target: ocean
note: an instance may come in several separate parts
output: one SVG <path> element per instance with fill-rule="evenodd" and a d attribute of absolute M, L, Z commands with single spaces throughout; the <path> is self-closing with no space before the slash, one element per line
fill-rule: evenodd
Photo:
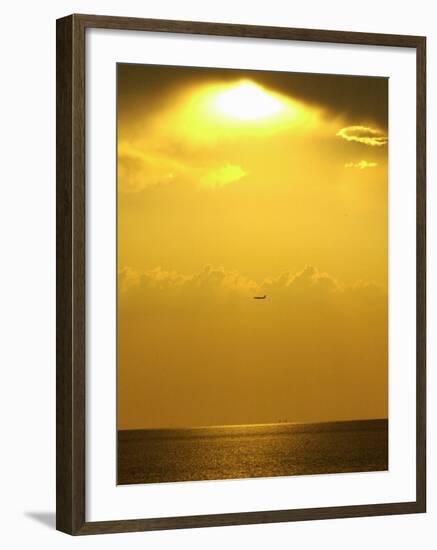
<path fill-rule="evenodd" d="M 277 424 L 227 426 L 184 429 L 118 430 L 118 467 L 117 478 L 118 484 L 152 483 L 186 481 L 236 479 L 266 477 L 388 470 L 388 420 L 382 419 L 339 422 L 300 424 L 281 423 Z"/>

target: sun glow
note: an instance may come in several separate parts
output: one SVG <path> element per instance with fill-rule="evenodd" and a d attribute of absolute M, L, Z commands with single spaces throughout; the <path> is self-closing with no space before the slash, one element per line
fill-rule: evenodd
<path fill-rule="evenodd" d="M 220 113 L 230 117 L 242 120 L 254 120 L 269 117 L 280 113 L 284 108 L 284 103 L 272 94 L 267 92 L 261 87 L 250 81 L 242 81 L 235 85 L 218 94 L 215 101 L 215 107 Z"/>
<path fill-rule="evenodd" d="M 248 79 L 237 79 L 232 82 L 215 81 L 201 86 L 192 86 L 182 91 L 165 117 L 161 115 L 156 120 L 157 127 L 162 131 L 167 125 L 173 134 L 178 133 L 179 139 L 204 144 L 205 142 L 214 143 L 221 139 L 250 134 L 251 137 L 272 135 L 285 130 L 302 131 L 313 130 L 320 125 L 320 109 L 308 105 L 293 97 L 277 92 Z"/>

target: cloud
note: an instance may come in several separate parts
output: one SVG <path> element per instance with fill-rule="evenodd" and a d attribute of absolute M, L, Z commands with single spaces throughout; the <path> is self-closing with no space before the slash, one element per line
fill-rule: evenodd
<path fill-rule="evenodd" d="M 276 292 L 286 292 L 290 294 L 295 294 L 301 292 L 322 294 L 329 294 L 341 291 L 342 287 L 335 279 L 326 273 L 321 272 L 313 266 L 307 266 L 299 272 L 293 274 L 288 272 L 282 274 L 276 278 L 270 279 L 266 279 L 262 284 L 262 290 Z"/>
<path fill-rule="evenodd" d="M 356 168 L 362 170 L 366 169 L 367 168 L 372 168 L 377 166 L 377 162 L 369 162 L 365 160 L 362 160 L 356 163 L 352 162 L 350 162 L 345 164 L 344 167 L 347 168 Z"/>
<path fill-rule="evenodd" d="M 238 165 L 228 163 L 221 167 L 215 170 L 208 172 L 202 179 L 202 183 L 207 186 L 214 187 L 220 187 L 237 181 L 244 177 L 247 173 Z"/>
<path fill-rule="evenodd" d="M 358 294 L 372 294 L 378 297 L 384 296 L 383 288 L 375 283 L 367 281 L 358 281 L 350 285 L 343 284 L 335 278 L 313 266 L 307 266 L 296 273 L 286 272 L 274 277 L 267 278 L 259 282 L 244 276 L 237 271 L 227 270 L 222 267 L 213 267 L 208 265 L 199 272 L 191 275 L 187 275 L 172 271 L 166 271 L 159 267 L 139 274 L 127 266 L 119 271 L 120 306 L 137 311 L 144 307 L 149 313 L 156 305 L 158 313 L 167 307 L 173 308 L 186 307 L 198 310 L 209 307 L 212 302 L 220 309 L 231 304 L 236 307 L 251 303 L 251 299 L 258 294 L 266 294 L 269 300 L 279 306 L 283 303 L 287 308 L 290 300 L 296 305 L 303 305 L 316 302 L 334 303 L 339 304 Z"/>
<path fill-rule="evenodd" d="M 184 295 L 197 297 L 201 295 L 217 296 L 217 294 L 235 293 L 246 294 L 256 291 L 259 287 L 256 283 L 234 271 L 227 271 L 221 267 L 214 267 L 207 265 L 198 273 L 191 275 L 186 275 L 173 271 L 167 271 L 158 267 L 140 274 L 128 267 L 124 267 L 119 272 L 119 287 L 121 292 L 125 294 L 138 294 L 154 292 L 171 295 L 173 299 Z"/>
<path fill-rule="evenodd" d="M 382 146 L 388 144 L 388 137 L 383 135 L 383 133 L 379 130 L 364 126 L 357 125 L 345 127 L 338 131 L 336 135 L 348 141 L 356 142 L 371 146 Z"/>
<path fill-rule="evenodd" d="M 148 153 L 127 143 L 120 143 L 118 149 L 118 182 L 119 190 L 126 193 L 134 193 L 142 191 L 146 188 L 169 183 L 175 178 L 175 174 L 184 172 L 185 168 L 182 163 L 173 159 L 166 155 L 161 155 L 158 153 Z"/>
<path fill-rule="evenodd" d="M 136 271 L 129 267 L 125 267 L 120 269 L 118 273 L 118 285 L 121 292 L 126 292 L 131 288 L 138 285 L 140 277 Z"/>
<path fill-rule="evenodd" d="M 119 144 L 118 155 L 118 181 L 119 191 L 126 193 L 137 193 L 146 189 L 164 185 L 175 182 L 196 184 L 208 188 L 220 188 L 234 182 L 238 181 L 248 174 L 239 164 L 228 162 L 223 164 L 219 163 L 217 168 L 211 170 L 211 162 L 207 161 L 211 153 L 209 149 L 193 148 L 187 156 L 187 147 L 179 143 L 171 145 L 170 150 L 156 150 L 145 145 L 140 148 L 134 146 L 127 142 Z M 212 157 L 212 164 L 218 165 Z"/>

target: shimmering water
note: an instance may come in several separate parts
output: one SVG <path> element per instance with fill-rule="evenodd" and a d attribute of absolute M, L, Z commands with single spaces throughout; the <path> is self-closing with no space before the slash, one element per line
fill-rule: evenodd
<path fill-rule="evenodd" d="M 388 420 L 366 420 L 360 421 L 308 424 L 282 424 L 230 426 L 172 430 L 127 430 L 118 432 L 118 484 L 124 484 L 248 478 L 313 474 L 388 470 Z"/>

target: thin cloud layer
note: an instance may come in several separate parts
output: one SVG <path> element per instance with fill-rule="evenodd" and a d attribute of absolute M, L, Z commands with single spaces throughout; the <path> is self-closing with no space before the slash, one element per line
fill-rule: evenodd
<path fill-rule="evenodd" d="M 345 127 L 339 130 L 336 135 L 346 140 L 347 141 L 361 143 L 370 146 L 382 146 L 388 144 L 388 137 L 383 135 L 383 133 L 379 130 L 364 126 L 357 125 Z"/>
<path fill-rule="evenodd" d="M 185 302 L 187 298 L 193 302 L 193 293 L 195 293 L 195 299 L 201 301 L 207 297 L 211 299 L 221 297 L 225 294 L 237 294 L 248 295 L 259 290 L 260 285 L 234 271 L 228 271 L 221 267 L 215 268 L 208 265 L 201 272 L 191 275 L 180 274 L 174 271 L 166 271 L 159 267 L 140 274 L 128 267 L 119 270 L 119 278 L 120 290 L 127 295 L 123 299 L 122 307 L 125 302 L 136 308 L 142 298 L 155 300 L 172 301 L 177 305 L 176 301 L 181 299 Z"/>
<path fill-rule="evenodd" d="M 181 173 L 185 169 L 182 163 L 167 155 L 160 155 L 155 152 L 151 153 L 125 143 L 120 143 L 118 150 L 118 175 L 119 189 L 126 193 L 136 193 L 150 187 L 170 183 L 174 178 L 176 173 Z"/>
<path fill-rule="evenodd" d="M 345 168 L 354 168 L 362 170 L 369 168 L 373 168 L 377 166 L 377 162 L 369 162 L 365 160 L 361 160 L 361 161 L 354 163 L 355 162 L 351 162 L 344 164 Z"/>
<path fill-rule="evenodd" d="M 282 303 L 288 303 L 289 299 L 296 299 L 300 302 L 319 300 L 338 305 L 349 297 L 360 293 L 373 294 L 384 303 L 386 294 L 380 286 L 370 281 L 358 281 L 348 285 L 341 282 L 327 273 L 322 272 L 313 266 L 307 266 L 297 273 L 285 272 L 275 277 L 267 278 L 259 283 L 235 271 L 227 270 L 222 267 L 213 267 L 209 265 L 199 272 L 191 275 L 182 274 L 174 271 L 166 271 L 159 267 L 140 274 L 128 267 L 119 270 L 119 288 L 122 295 L 120 306 L 127 310 L 141 309 L 152 314 L 154 306 L 180 309 L 181 305 L 187 308 L 186 312 L 189 316 L 191 308 L 198 310 L 204 306 L 208 308 L 212 302 L 218 302 L 218 308 L 226 307 L 235 299 L 232 308 L 245 307 L 247 300 L 258 294 L 265 294 L 276 307 Z M 292 309 L 289 315 L 293 315 Z"/>
<path fill-rule="evenodd" d="M 246 172 L 240 166 L 235 164 L 227 163 L 219 168 L 208 173 L 202 180 L 202 184 L 212 187 L 221 187 L 230 183 L 236 182 L 245 176 Z"/>

